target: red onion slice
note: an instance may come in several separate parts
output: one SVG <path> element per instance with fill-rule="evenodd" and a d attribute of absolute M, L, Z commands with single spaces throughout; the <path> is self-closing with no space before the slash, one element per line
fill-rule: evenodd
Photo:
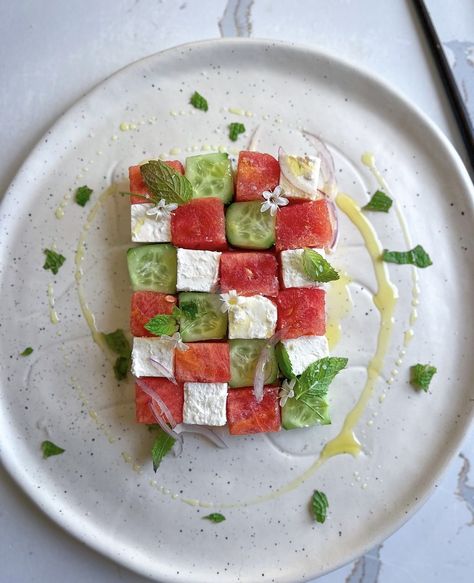
<path fill-rule="evenodd" d="M 152 364 L 166 379 L 170 380 L 173 384 L 177 384 L 177 382 L 174 376 L 171 371 L 161 364 L 158 360 L 153 357 L 148 358 Z"/>
<path fill-rule="evenodd" d="M 295 180 L 295 176 L 289 167 L 286 161 L 287 154 L 281 146 L 278 153 L 278 158 L 280 166 L 281 177 L 280 178 L 280 184 L 283 190 L 283 196 L 285 196 L 285 192 L 290 192 L 295 197 L 303 199 L 308 199 L 308 195 L 312 195 L 315 191 L 309 187 L 305 189 Z"/>
<path fill-rule="evenodd" d="M 337 210 L 335 203 L 331 200 L 328 200 L 328 205 L 330 217 L 333 229 L 333 238 L 327 250 L 333 251 L 337 244 L 339 237 L 339 224 Z"/>
<path fill-rule="evenodd" d="M 212 430 L 207 427 L 182 423 L 182 424 L 176 426 L 175 429 L 179 434 L 182 433 L 198 434 L 206 438 L 219 448 L 223 449 L 228 448 L 227 444 L 216 434 Z"/>
<path fill-rule="evenodd" d="M 303 135 L 314 148 L 321 161 L 321 174 L 318 189 L 319 191 L 324 193 L 325 196 L 333 200 L 337 194 L 337 184 L 334 160 L 329 150 L 324 142 L 317 136 L 304 130 L 302 130 Z"/>
<path fill-rule="evenodd" d="M 263 398 L 265 379 L 265 367 L 268 361 L 270 354 L 270 348 L 275 346 L 280 340 L 284 334 L 284 330 L 279 330 L 270 338 L 268 340 L 261 352 L 255 370 L 253 390 L 256 401 L 260 403 Z"/>

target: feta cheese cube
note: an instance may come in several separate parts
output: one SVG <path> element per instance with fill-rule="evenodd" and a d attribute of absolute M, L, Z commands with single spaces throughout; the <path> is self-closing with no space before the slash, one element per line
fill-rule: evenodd
<path fill-rule="evenodd" d="M 178 248 L 177 253 L 177 291 L 190 291 L 211 292 L 215 291 L 217 285 L 221 252 L 202 250 L 193 250 Z"/>
<path fill-rule="evenodd" d="M 294 339 L 282 340 L 281 342 L 287 352 L 292 368 L 294 375 L 301 375 L 308 366 L 317 360 L 329 355 L 329 351 L 328 342 L 326 336 L 303 336 Z"/>
<path fill-rule="evenodd" d="M 168 378 L 174 376 L 174 349 L 173 345 L 169 340 L 162 338 L 135 337 L 133 340 L 132 359 L 132 366 L 131 371 L 134 376 L 139 377 L 163 377 Z M 156 367 L 151 358 L 157 362 Z"/>
<path fill-rule="evenodd" d="M 183 423 L 217 426 L 222 426 L 226 424 L 227 383 L 202 383 L 186 382 L 184 385 L 184 396 L 183 419 Z"/>
<path fill-rule="evenodd" d="M 321 284 L 310 279 L 306 274 L 303 265 L 303 257 L 304 249 L 283 250 L 280 255 L 282 277 L 283 283 L 285 288 L 308 287 L 320 286 Z M 324 249 L 313 249 L 324 257 L 325 257 Z"/>
<path fill-rule="evenodd" d="M 319 157 L 311 156 L 295 156 L 282 153 L 279 158 L 281 168 L 280 183 L 284 193 L 285 198 L 293 199 L 315 200 L 319 198 L 318 187 L 321 161 Z"/>
<path fill-rule="evenodd" d="M 171 242 L 171 214 L 166 212 L 161 212 L 155 215 L 147 215 L 147 211 L 156 206 L 151 203 L 141 203 L 137 204 L 131 204 L 131 233 L 133 242 Z"/>
<path fill-rule="evenodd" d="M 229 331 L 228 335 L 230 339 L 264 339 L 269 338 L 274 334 L 278 316 L 275 304 L 267 298 L 261 295 L 247 297 L 239 296 L 237 303 L 230 305 L 228 314 L 229 318 Z"/>

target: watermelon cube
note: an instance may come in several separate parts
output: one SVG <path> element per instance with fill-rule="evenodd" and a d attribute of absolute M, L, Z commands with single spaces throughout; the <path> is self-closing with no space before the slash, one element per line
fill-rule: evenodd
<path fill-rule="evenodd" d="M 140 170 L 140 165 L 136 165 L 129 168 L 129 172 L 130 192 L 143 195 L 149 194 L 145 183 L 143 180 Z M 184 174 L 184 168 L 180 161 L 175 160 L 163 162 L 181 174 Z M 129 201 L 133 204 L 137 204 L 147 202 L 141 197 L 135 197 L 131 196 Z"/>
<path fill-rule="evenodd" d="M 150 337 L 154 335 L 143 327 L 150 319 L 159 314 L 171 314 L 177 303 L 177 299 L 175 296 L 151 291 L 138 291 L 133 293 L 131 301 L 130 328 L 132 335 L 138 337 Z"/>
<path fill-rule="evenodd" d="M 276 227 L 276 250 L 281 251 L 287 249 L 295 249 L 309 247 L 323 248 L 330 246 L 333 240 L 334 230 L 328 203 L 326 200 L 321 199 L 316 201 L 291 205 L 286 207 L 280 208 L 277 214 Z"/>
<path fill-rule="evenodd" d="M 278 161 L 272 156 L 268 154 L 248 151 L 240 151 L 239 156 L 236 181 L 236 192 L 235 201 L 240 202 L 262 199 L 262 191 L 273 191 L 279 183 L 280 177 L 280 167 Z"/>
<path fill-rule="evenodd" d="M 139 380 L 158 395 L 169 410 L 174 420 L 177 424 L 182 423 L 183 419 L 184 387 L 182 383 L 175 384 L 167 379 L 151 377 L 144 377 Z M 151 398 L 146 392 L 141 389 L 137 382 L 135 387 L 136 395 L 136 421 L 139 423 L 153 424 L 158 423 L 150 406 Z M 163 416 L 163 420 L 167 423 L 167 419 Z"/>
<path fill-rule="evenodd" d="M 204 250 L 221 250 L 227 247 L 225 232 L 224 204 L 220 199 L 214 198 L 204 198 L 193 200 L 186 204 L 179 206 L 177 210 L 173 213 L 171 224 L 172 242 L 175 246 L 189 249 Z"/>
<path fill-rule="evenodd" d="M 278 396 L 279 386 L 265 386 L 263 399 L 260 403 L 256 401 L 252 388 L 231 389 L 228 391 L 227 404 L 227 419 L 230 435 L 236 435 L 273 432 L 278 432 L 281 427 L 281 417 Z"/>
<path fill-rule="evenodd" d="M 273 297 L 278 295 L 279 284 L 277 275 L 278 267 L 277 261 L 274 255 L 270 253 L 258 252 L 228 252 L 222 254 L 220 263 L 221 275 L 221 289 L 224 293 L 235 289 L 239 295 L 248 296 L 259 294 Z"/>
<path fill-rule="evenodd" d="M 189 350 L 175 350 L 175 376 L 178 381 L 201 382 L 209 383 L 220 382 L 228 382 L 231 376 L 230 371 L 230 362 L 229 347 L 228 343 L 222 342 L 197 342 L 187 344 Z"/>
<path fill-rule="evenodd" d="M 321 336 L 325 334 L 326 330 L 325 297 L 325 290 L 318 288 L 292 288 L 281 290 L 277 298 L 278 312 L 278 322 L 277 327 L 282 333 L 282 338 L 286 339 L 293 338 L 297 338 L 301 336 Z"/>

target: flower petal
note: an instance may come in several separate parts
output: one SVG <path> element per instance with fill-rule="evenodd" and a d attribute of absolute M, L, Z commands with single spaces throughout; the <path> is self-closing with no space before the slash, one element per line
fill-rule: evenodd
<path fill-rule="evenodd" d="M 262 204 L 260 209 L 262 213 L 267 211 L 268 210 L 272 208 L 272 203 L 267 200 L 267 201 Z"/>

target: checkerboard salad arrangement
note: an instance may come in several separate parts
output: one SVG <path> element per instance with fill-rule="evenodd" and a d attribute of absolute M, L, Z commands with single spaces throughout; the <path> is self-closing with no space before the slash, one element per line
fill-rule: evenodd
<path fill-rule="evenodd" d="M 162 449 L 168 451 L 185 426 L 210 433 L 209 428 L 227 425 L 230 436 L 286 430 L 330 423 L 327 394 L 330 383 L 348 359 L 330 356 L 326 335 L 325 284 L 340 277 L 327 259 L 337 240 L 337 217 L 324 169 L 324 160 L 317 156 L 291 155 L 280 149 L 278 159 L 267 153 L 240 151 L 235 171 L 227 153 L 213 153 L 188 157 L 185 162 L 152 160 L 129 168 L 132 242 L 138 244 L 128 250 L 127 259 L 133 294 L 131 299 L 132 373 L 136 378 L 136 418 L 139 423 L 158 424 L 170 440 Z"/>

